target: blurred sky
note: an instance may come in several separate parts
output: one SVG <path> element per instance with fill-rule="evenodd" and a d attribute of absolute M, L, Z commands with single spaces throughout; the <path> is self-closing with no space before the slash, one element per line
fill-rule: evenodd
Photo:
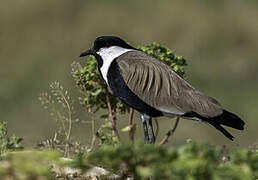
<path fill-rule="evenodd" d="M 215 98 L 228 110 L 236 113 L 247 122 L 246 130 L 242 132 L 229 129 L 236 137 L 235 143 L 230 142 L 214 129 L 204 124 L 182 120 L 170 144 L 175 145 L 182 144 L 189 138 L 200 141 L 208 141 L 215 144 L 219 144 L 247 146 L 258 140 L 257 126 L 258 86 L 258 2 L 254 0 L 202 1 L 204 0 L 190 1 L 183 0 L 167 1 L 131 1 L 107 0 L 103 1 L 71 0 L 15 0 L 2 2 L 0 8 L 0 120 L 8 122 L 10 132 L 24 137 L 26 145 L 34 146 L 37 142 L 52 136 L 55 129 L 54 123 L 40 105 L 38 98 L 39 93 L 47 90 L 50 82 L 57 80 L 67 87 L 75 99 L 79 94 L 71 76 L 70 64 L 74 61 L 83 61 L 77 57 L 82 52 L 90 47 L 97 36 L 104 35 L 113 35 L 120 36 L 134 46 L 143 45 L 155 41 L 172 49 L 176 54 L 184 56 L 187 60 L 188 66 L 186 70 L 187 79 L 193 86 Z M 89 138 L 90 130 L 87 124 L 75 126 L 74 135 L 86 143 Z M 160 118 L 160 135 L 165 133 L 175 120 Z M 126 117 L 121 116 L 118 122 L 120 127 L 125 126 L 127 122 Z M 142 126 L 138 123 L 137 138 L 143 138 Z M 91 119 L 87 113 L 80 113 L 80 118 Z M 135 115 L 135 121 L 139 123 L 139 114 Z M 102 124 L 98 120 L 98 125 Z"/>

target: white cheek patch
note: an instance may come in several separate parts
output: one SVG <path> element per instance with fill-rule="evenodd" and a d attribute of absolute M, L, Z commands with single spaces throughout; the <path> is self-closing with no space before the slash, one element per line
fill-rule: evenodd
<path fill-rule="evenodd" d="M 132 49 L 128 49 L 116 46 L 112 46 L 108 48 L 100 48 L 100 50 L 96 53 L 101 56 L 103 60 L 103 64 L 101 68 L 100 69 L 101 72 L 103 77 L 107 84 L 108 84 L 107 76 L 108 70 L 110 66 L 114 59 L 125 53 L 129 51 L 135 51 Z"/>

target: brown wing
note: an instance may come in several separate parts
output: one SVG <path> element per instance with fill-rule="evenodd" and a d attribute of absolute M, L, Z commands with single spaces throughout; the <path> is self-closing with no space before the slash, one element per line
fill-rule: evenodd
<path fill-rule="evenodd" d="M 181 115 L 187 112 L 195 112 L 202 116 L 207 117 L 213 117 L 221 114 L 223 110 L 220 104 L 214 99 L 196 90 L 189 84 L 174 72 L 172 68 L 160 61 L 140 51 L 130 51 L 118 57 L 117 61 L 120 68 L 120 72 L 123 78 L 128 86 L 138 97 L 151 106 L 161 111 L 165 114 L 176 115 Z"/>

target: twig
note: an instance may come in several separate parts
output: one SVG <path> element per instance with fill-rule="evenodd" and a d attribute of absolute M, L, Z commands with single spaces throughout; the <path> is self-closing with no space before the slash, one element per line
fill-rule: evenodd
<path fill-rule="evenodd" d="M 112 125 L 112 134 L 118 138 L 118 140 L 120 139 L 118 131 L 116 127 L 116 119 L 114 118 L 112 109 L 110 100 L 108 91 L 106 88 L 106 99 L 109 113 L 109 117 L 111 121 Z"/>
<path fill-rule="evenodd" d="M 171 135 L 173 135 L 178 125 L 179 121 L 180 118 L 178 117 L 177 116 L 176 121 L 173 128 L 166 133 L 166 134 L 159 144 L 160 145 L 165 145 L 163 144 L 167 143 L 168 140 Z"/>
<path fill-rule="evenodd" d="M 129 126 L 132 127 L 133 121 L 134 109 L 132 108 L 130 108 L 129 116 L 128 123 Z M 132 128 L 131 128 L 129 132 L 129 139 L 132 141 L 130 142 L 134 142 L 134 132 Z"/>
<path fill-rule="evenodd" d="M 68 129 L 64 128 L 64 129 L 66 132 L 66 141 L 68 141 L 69 143 L 71 133 L 72 125 L 72 111 L 70 105 L 68 101 L 63 93 L 63 92 L 62 90 L 58 90 L 59 93 L 64 101 L 66 106 L 68 110 Z"/>
<path fill-rule="evenodd" d="M 61 121 L 63 128 L 66 138 L 66 140 L 64 156 L 67 157 L 69 156 L 70 146 L 70 140 L 72 125 L 72 110 L 70 105 L 65 95 L 62 90 L 57 90 L 57 91 L 60 95 L 64 102 L 68 110 L 68 127 L 65 126 L 65 123 L 62 117 L 61 116 L 61 115 L 58 111 L 57 113 Z"/>
<path fill-rule="evenodd" d="M 67 139 L 68 135 L 67 134 L 65 123 L 60 112 L 58 111 L 56 111 L 56 113 L 58 117 L 61 122 L 62 126 L 66 139 Z"/>
<path fill-rule="evenodd" d="M 95 143 L 96 138 L 95 131 L 95 121 L 92 115 L 91 117 L 91 123 L 92 137 L 91 143 L 90 150 L 93 150 Z"/>

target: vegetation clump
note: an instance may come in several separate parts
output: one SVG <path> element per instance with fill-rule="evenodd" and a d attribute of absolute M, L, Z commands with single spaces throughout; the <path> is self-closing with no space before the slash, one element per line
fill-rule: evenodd
<path fill-rule="evenodd" d="M 19 137 L 17 137 L 14 133 L 12 136 L 8 136 L 7 126 L 7 122 L 6 121 L 2 121 L 1 123 L 0 121 L 0 160 L 2 156 L 6 151 L 7 151 L 23 149 L 23 147 L 21 143 L 23 139 Z"/>
<path fill-rule="evenodd" d="M 55 163 L 59 163 L 61 155 L 61 153 L 57 151 L 48 151 L 28 150 L 23 150 L 25 151 L 11 152 L 7 153 L 4 157 L 2 161 L 0 163 L 0 174 L 1 180 L 17 179 L 20 180 L 46 180 L 55 179 L 53 178 L 53 174 L 51 171 L 51 164 L 55 162 Z"/>
<path fill-rule="evenodd" d="M 253 152 L 247 149 L 244 149 L 233 151 L 230 157 L 226 157 L 223 148 L 206 144 L 201 144 L 194 142 L 183 145 L 176 149 L 172 147 L 155 146 L 147 144 L 136 143 L 133 145 L 124 144 L 117 146 L 104 146 L 97 150 L 88 154 L 85 159 L 86 164 L 88 163 L 93 164 L 107 168 L 115 173 L 120 172 L 120 176 L 124 178 L 127 177 L 134 177 L 134 179 L 162 179 L 185 180 L 221 180 L 225 179 L 230 180 L 250 180 L 258 178 L 258 152 Z"/>
<path fill-rule="evenodd" d="M 82 154 L 78 154 L 71 159 L 67 161 L 62 160 L 62 154 L 57 151 L 47 151 L 29 150 L 11 153 L 6 154 L 0 164 L 0 177 L 5 180 L 9 177 L 16 177 L 23 180 L 46 179 L 55 179 L 67 177 L 65 175 L 61 176 L 56 170 L 50 167 L 54 164 L 67 169 L 69 167 L 74 169 L 73 171 L 80 174 L 72 175 L 78 179 L 91 179 L 87 173 L 93 167 L 104 167 L 109 173 L 102 176 L 97 174 L 95 179 L 112 179 L 114 176 L 120 179 L 132 178 L 136 180 L 145 180 L 149 179 L 158 180 L 162 179 L 185 180 L 248 180 L 252 180 L 258 178 L 258 150 L 242 149 L 236 150 L 228 155 L 223 148 L 206 144 L 193 142 L 188 143 L 177 148 L 172 147 L 156 146 L 149 144 L 144 144 L 137 142 L 132 144 L 104 145 L 94 151 Z M 69 170 L 68 175 L 73 170 Z"/>

